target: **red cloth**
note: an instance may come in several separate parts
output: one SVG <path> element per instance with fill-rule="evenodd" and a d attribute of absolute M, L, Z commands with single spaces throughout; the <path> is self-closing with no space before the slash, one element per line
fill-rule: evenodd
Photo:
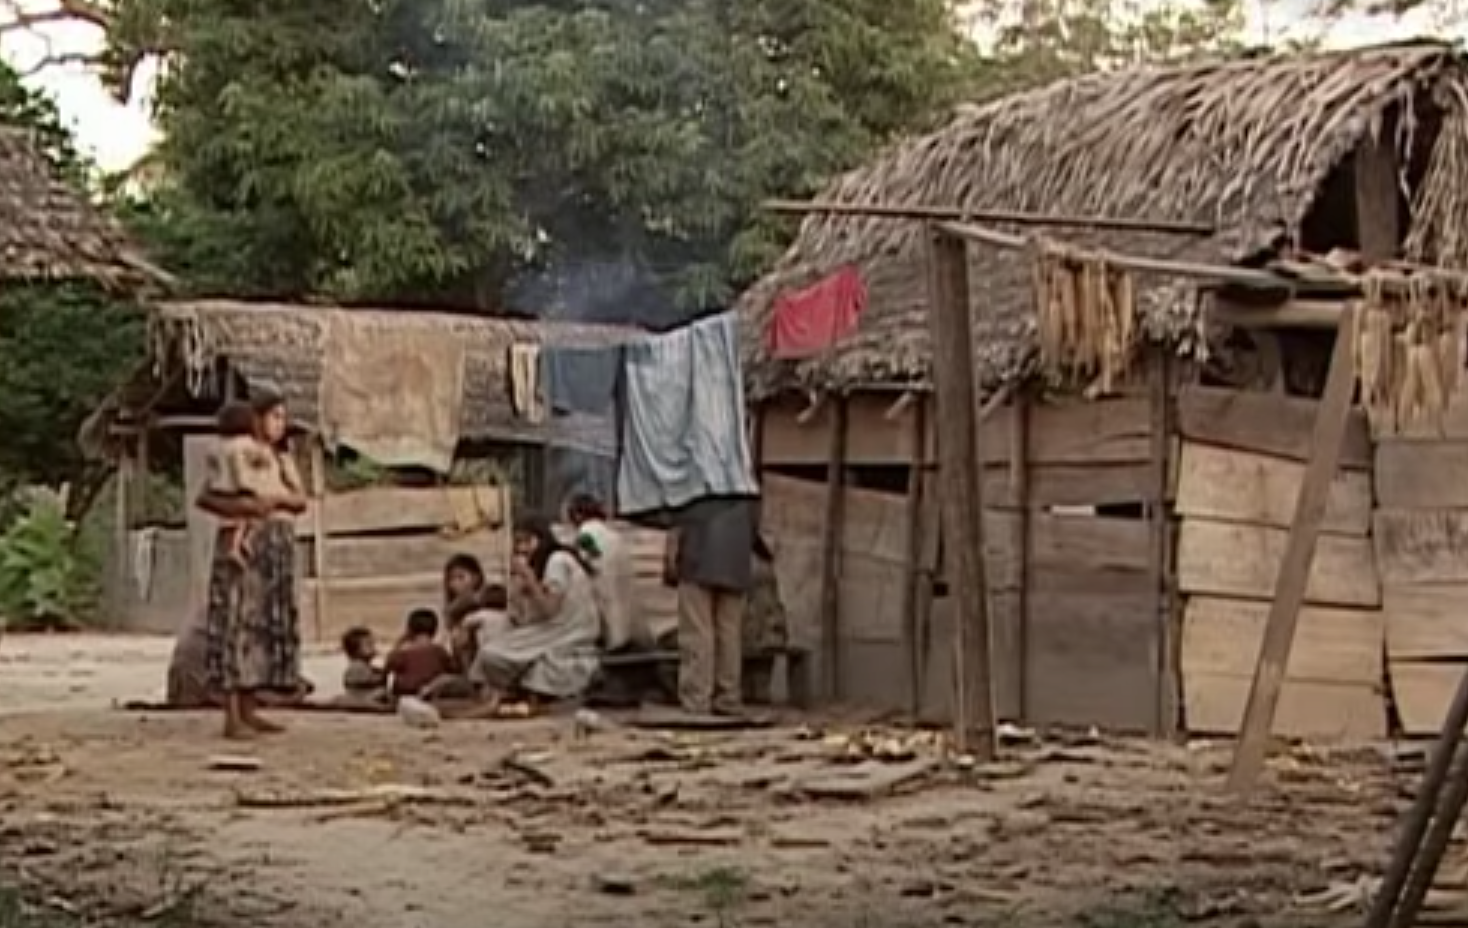
<path fill-rule="evenodd" d="M 855 330 L 867 299 L 866 287 L 856 266 L 847 266 L 801 290 L 777 297 L 773 315 L 767 327 L 767 344 L 772 357 L 784 359 L 802 358 L 821 352 L 842 337 Z"/>

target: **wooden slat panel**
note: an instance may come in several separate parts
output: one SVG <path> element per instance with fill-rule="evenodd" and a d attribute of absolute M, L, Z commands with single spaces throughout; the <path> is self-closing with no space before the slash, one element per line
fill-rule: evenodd
<path fill-rule="evenodd" d="M 849 423 L 846 455 L 849 466 L 905 466 L 918 457 L 910 420 L 911 411 L 889 420 L 886 415 L 898 398 L 897 394 L 854 394 L 847 399 Z M 810 466 L 826 464 L 830 456 L 831 441 L 829 434 L 834 417 L 835 403 L 827 401 L 805 422 L 798 421 L 809 405 L 799 397 L 782 397 L 763 405 L 763 466 Z"/>
<path fill-rule="evenodd" d="M 486 570 L 495 573 L 505 561 L 504 554 L 510 543 L 508 533 L 485 530 L 461 537 L 447 537 L 434 533 L 409 535 L 329 537 L 326 550 L 327 578 L 369 578 L 440 572 L 448 559 L 458 553 L 472 554 L 482 562 Z"/>
<path fill-rule="evenodd" d="M 1061 593 L 1037 584 L 1030 592 L 1027 667 L 1030 702 L 1025 721 L 1040 724 L 1094 725 L 1111 730 L 1145 732 L 1152 728 L 1157 714 L 1158 678 L 1160 640 L 1157 613 L 1157 592 L 1146 588 L 1127 594 Z"/>
<path fill-rule="evenodd" d="M 1051 403 L 1035 403 L 1030 406 L 1028 461 L 1033 465 L 1080 464 L 1142 462 L 1150 461 L 1150 406 L 1147 397 L 1123 397 L 1091 401 L 1077 398 Z M 1009 406 L 996 412 L 983 426 L 981 444 L 985 463 L 1004 463 L 1010 459 L 1013 407 Z"/>
<path fill-rule="evenodd" d="M 1140 462 L 1035 465 L 1029 468 L 1028 499 L 1032 507 L 1101 505 L 1140 502 L 1147 500 L 1152 494 L 1150 465 Z M 985 505 L 991 507 L 1013 505 L 1010 471 L 1007 466 L 991 466 L 985 469 L 983 489 Z"/>
<path fill-rule="evenodd" d="M 902 588 L 903 569 L 901 563 L 861 554 L 846 554 L 843 558 L 839 589 L 840 600 L 839 611 L 841 635 L 843 639 L 883 642 L 900 642 L 902 638 Z M 894 674 L 901 668 L 895 665 L 889 671 Z"/>
<path fill-rule="evenodd" d="M 1177 485 L 1175 510 L 1179 515 L 1288 528 L 1292 524 L 1305 465 L 1273 456 L 1189 442 L 1183 442 Z M 1322 531 L 1365 537 L 1370 529 L 1372 504 L 1370 476 L 1362 471 L 1341 471 L 1333 478 Z"/>
<path fill-rule="evenodd" d="M 1077 399 L 1036 405 L 1032 408 L 1030 461 L 1036 464 L 1070 464 L 1104 462 L 1140 462 L 1148 460 L 1150 423 L 1146 398 L 1123 397 L 1094 401 Z M 890 421 L 884 416 L 896 397 L 852 397 L 849 401 L 850 422 L 847 459 L 849 465 L 906 465 L 917 459 L 912 431 L 904 415 Z M 821 465 L 829 459 L 829 431 L 833 408 L 828 402 L 805 424 L 796 420 L 804 406 L 797 401 L 781 401 L 766 407 L 763 454 L 765 466 Z M 985 462 L 999 463 L 1009 459 L 1011 408 L 998 409 L 982 426 L 982 443 Z"/>
<path fill-rule="evenodd" d="M 1374 516 L 1373 538 L 1377 563 L 1383 583 L 1400 585 L 1461 583 L 1468 582 L 1468 510 L 1422 510 L 1378 509 Z"/>
<path fill-rule="evenodd" d="M 1201 386 L 1189 386 L 1181 389 L 1178 400 L 1178 427 L 1183 437 L 1210 444 L 1308 461 L 1317 403 L 1309 399 Z M 1371 446 L 1364 415 L 1353 410 L 1342 449 L 1341 464 L 1345 468 L 1370 469 L 1372 459 Z"/>
<path fill-rule="evenodd" d="M 871 556 L 900 563 L 905 555 L 906 535 L 905 495 L 846 487 L 845 492 L 842 545 L 846 552 Z M 777 475 L 765 475 L 762 489 L 762 524 L 766 529 L 788 535 L 818 539 L 824 537 L 827 486 L 824 482 L 803 480 Z"/>
<path fill-rule="evenodd" d="M 1285 680 L 1353 684 L 1376 687 L 1382 678 L 1383 613 L 1379 610 L 1308 607 L 1302 610 Z M 1268 602 L 1191 596 L 1185 608 L 1182 650 L 1183 675 L 1230 676 L 1252 679 L 1257 662 L 1269 608 Z"/>
<path fill-rule="evenodd" d="M 346 580 L 328 581 L 328 616 L 320 625 L 316 624 L 316 580 L 307 580 L 300 584 L 301 629 L 308 635 L 319 626 L 322 641 L 336 641 L 349 628 L 364 625 L 380 637 L 391 641 L 401 634 L 408 611 L 421 607 L 438 609 L 442 604 L 441 575 L 436 571 L 432 573 L 387 577 L 369 580 Z"/>
<path fill-rule="evenodd" d="M 1379 739 L 1386 736 L 1386 704 L 1378 688 L 1355 684 L 1304 682 L 1286 682 L 1281 692 L 1272 730 L 1276 736 L 1323 740 L 1358 741 Z M 1201 735 L 1235 735 L 1239 732 L 1252 681 L 1252 677 L 1193 674 L 1183 680 L 1187 731 Z"/>
<path fill-rule="evenodd" d="M 374 487 L 332 494 L 328 497 L 325 508 L 325 529 L 328 536 L 368 534 L 454 527 L 464 518 L 480 512 L 489 526 L 500 526 L 505 518 L 502 489 L 495 486 L 456 486 L 425 488 Z M 319 502 L 312 500 L 311 509 L 296 522 L 299 537 L 312 537 L 316 525 L 314 508 Z"/>
<path fill-rule="evenodd" d="M 1288 533 L 1285 529 L 1217 522 L 1195 518 L 1182 520 L 1179 533 L 1177 565 L 1179 587 L 1182 592 L 1249 598 L 1266 601 L 1272 598 Z M 1314 604 L 1374 607 L 1380 606 L 1380 594 L 1370 540 L 1328 534 L 1319 539 L 1305 599 Z"/>
<path fill-rule="evenodd" d="M 1383 508 L 1434 509 L 1468 508 L 1468 441 L 1410 441 L 1384 439 L 1377 444 L 1374 476 L 1377 501 Z"/>
<path fill-rule="evenodd" d="M 1030 571 L 1034 577 L 1033 588 L 1114 590 L 1120 583 L 1127 591 L 1145 583 L 1150 557 L 1148 525 L 1144 520 L 1033 512 L 1030 527 Z M 1020 556 L 1014 549 L 1015 532 L 1011 529 L 1018 513 L 990 510 L 985 513 L 985 542 L 989 580 L 994 589 L 1014 589 L 1019 575 Z"/>
<path fill-rule="evenodd" d="M 1465 669 L 1464 663 L 1435 663 L 1400 661 L 1391 661 L 1388 668 L 1393 700 L 1404 732 L 1409 735 L 1422 736 L 1438 734 L 1446 719 L 1447 713 Z"/>
<path fill-rule="evenodd" d="M 1455 584 L 1428 586 L 1404 586 L 1388 583 L 1383 585 L 1383 611 L 1386 617 L 1387 655 L 1391 661 L 1454 658 L 1468 660 L 1468 584 Z"/>

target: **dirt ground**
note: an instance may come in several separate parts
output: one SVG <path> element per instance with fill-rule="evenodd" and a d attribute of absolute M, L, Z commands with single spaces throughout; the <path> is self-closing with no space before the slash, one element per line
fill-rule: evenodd
<path fill-rule="evenodd" d="M 239 773 L 210 769 L 217 755 L 242 753 L 218 739 L 216 718 L 195 714 L 131 714 L 110 708 L 115 700 L 156 696 L 170 645 L 164 640 L 119 638 L 6 638 L 0 644 L 0 874 L 60 909 L 178 924 L 407 928 L 725 925 L 897 926 L 998 925 L 1347 924 L 1359 919 L 1352 909 L 1334 912 L 1302 895 L 1376 872 L 1415 775 L 1383 747 L 1295 751 L 1276 760 L 1257 795 L 1243 803 L 1221 792 L 1227 747 L 1052 735 L 1008 746 L 1000 763 L 967 769 L 936 740 L 884 729 L 873 744 L 900 759 L 852 760 L 861 724 L 796 718 L 758 732 L 686 734 L 638 727 L 639 717 L 605 718 L 590 730 L 570 717 L 521 722 L 454 722 L 432 731 L 410 728 L 396 718 L 290 714 L 288 733 L 248 746 L 259 769 Z M 309 662 L 316 680 L 330 681 L 336 662 L 324 654 Z"/>

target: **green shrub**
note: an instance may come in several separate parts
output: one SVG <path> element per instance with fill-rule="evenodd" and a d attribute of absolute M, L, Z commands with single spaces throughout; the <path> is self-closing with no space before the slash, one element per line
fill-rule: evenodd
<path fill-rule="evenodd" d="M 62 628 L 75 626 L 90 616 L 97 600 L 96 571 L 77 547 L 73 527 L 66 518 L 64 498 L 49 490 L 33 489 L 17 494 L 21 499 L 19 512 L 0 533 L 0 619 L 8 626 L 17 625 L 29 628 Z"/>

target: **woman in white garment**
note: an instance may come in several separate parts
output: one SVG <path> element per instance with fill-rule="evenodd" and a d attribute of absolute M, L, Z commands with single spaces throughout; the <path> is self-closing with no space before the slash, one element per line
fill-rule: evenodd
<path fill-rule="evenodd" d="M 635 567 L 627 541 L 620 532 L 611 526 L 605 506 L 590 494 L 576 494 L 567 505 L 567 517 L 576 530 L 578 551 L 594 565 L 593 586 L 602 622 L 602 645 L 607 652 L 614 652 L 635 644 L 644 644 L 634 600 Z"/>
<path fill-rule="evenodd" d="M 599 667 L 601 627 L 591 574 L 582 556 L 558 543 L 548 521 L 532 517 L 516 523 L 514 536 L 515 552 L 511 578 L 510 611 L 507 615 L 482 614 L 477 624 L 479 649 L 469 675 L 492 708 L 508 693 L 523 693 L 538 701 L 557 701 L 577 697 L 586 689 Z"/>

